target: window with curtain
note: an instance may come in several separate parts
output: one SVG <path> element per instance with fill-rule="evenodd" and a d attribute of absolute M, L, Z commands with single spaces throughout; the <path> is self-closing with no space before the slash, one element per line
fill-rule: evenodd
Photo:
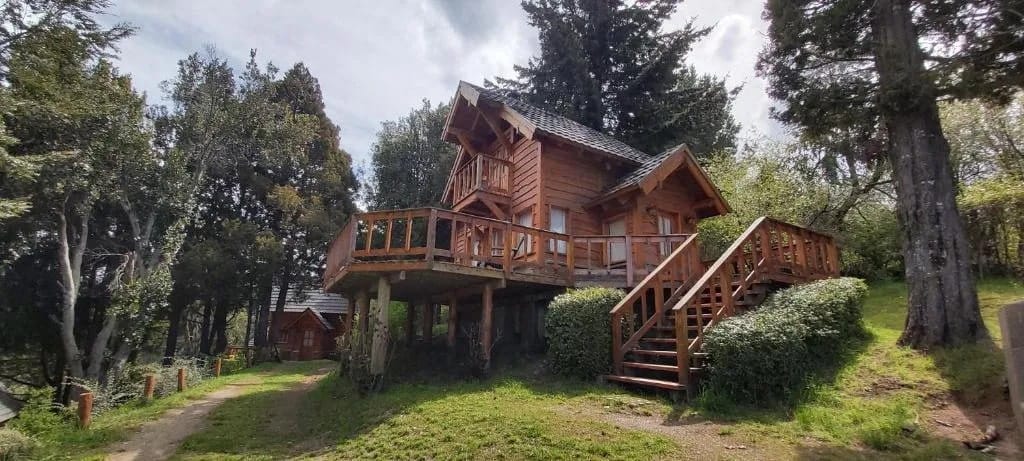
<path fill-rule="evenodd" d="M 532 236 L 526 233 L 517 232 L 514 236 L 516 245 L 513 251 L 513 256 L 519 256 L 528 254 L 532 249 Z M 529 227 L 533 227 L 533 218 L 532 209 L 527 210 L 515 215 L 515 223 L 521 226 Z"/>
<path fill-rule="evenodd" d="M 563 234 L 567 234 L 568 209 L 555 207 L 551 207 L 550 210 L 549 231 L 555 232 Z M 567 250 L 567 242 L 563 240 L 559 240 L 551 239 L 549 242 L 549 251 L 555 252 L 556 251 L 561 254 L 565 254 Z"/>

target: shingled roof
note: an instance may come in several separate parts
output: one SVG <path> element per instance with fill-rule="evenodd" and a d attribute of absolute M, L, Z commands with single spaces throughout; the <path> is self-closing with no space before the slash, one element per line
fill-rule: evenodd
<path fill-rule="evenodd" d="M 682 144 L 673 147 L 658 155 L 649 158 L 638 167 L 621 178 L 614 184 L 607 188 L 604 194 L 609 195 L 638 184 L 644 178 L 679 149 L 684 146 Z"/>
<path fill-rule="evenodd" d="M 547 111 L 513 97 L 507 96 L 497 91 L 486 89 L 463 81 L 459 84 L 470 88 L 476 92 L 484 99 L 493 103 L 500 103 L 519 114 L 533 124 L 537 129 L 546 134 L 563 139 L 590 149 L 624 159 L 631 162 L 643 164 L 649 160 L 651 156 L 612 137 L 567 118 Z"/>
<path fill-rule="evenodd" d="M 342 295 L 334 293 L 325 293 L 319 290 L 313 290 L 305 291 L 300 294 L 290 289 L 284 307 L 284 312 L 302 312 L 308 308 L 312 309 L 314 312 L 322 314 L 343 314 L 348 312 L 348 304 L 346 299 Z M 278 294 L 278 287 L 272 287 L 271 297 L 272 303 L 276 301 Z"/>

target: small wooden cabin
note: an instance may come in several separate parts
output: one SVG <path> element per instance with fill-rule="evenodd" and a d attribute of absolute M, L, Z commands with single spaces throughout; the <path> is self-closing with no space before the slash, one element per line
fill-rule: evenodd
<path fill-rule="evenodd" d="M 700 345 L 704 332 L 720 319 L 759 302 L 770 287 L 837 275 L 837 250 L 830 237 L 766 218 L 758 219 L 717 262 L 703 263 L 695 236 L 699 220 L 728 213 L 731 209 L 685 144 L 654 154 L 644 153 L 612 137 L 500 93 L 460 81 L 445 126 L 443 138 L 459 148 L 442 200 L 450 210 L 428 208 L 366 212 L 354 215 L 329 248 L 323 289 L 349 297 L 363 320 L 367 318 L 371 293 L 381 300 L 402 300 L 422 311 L 422 325 L 432 324 L 435 304 L 449 305 L 447 343 L 456 348 L 467 326 L 480 326 L 480 352 L 489 359 L 495 339 L 532 348 L 543 344 L 543 312 L 551 298 L 569 287 L 597 285 L 627 289 L 629 296 L 611 312 L 615 373 L 608 379 L 675 390 L 686 389 L 691 372 L 701 367 Z M 423 327 L 423 339 L 430 340 L 429 328 Z"/>
<path fill-rule="evenodd" d="M 349 315 L 348 301 L 340 294 L 317 292 L 289 293 L 280 319 L 274 323 L 280 327 L 276 337 L 278 350 L 284 360 L 311 360 L 327 358 L 333 355 L 337 349 L 336 338 L 343 333 L 346 324 L 345 320 Z M 278 288 L 272 290 L 271 299 L 277 299 Z"/>

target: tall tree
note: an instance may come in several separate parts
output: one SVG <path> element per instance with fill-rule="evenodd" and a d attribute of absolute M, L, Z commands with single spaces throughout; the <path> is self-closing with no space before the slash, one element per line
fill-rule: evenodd
<path fill-rule="evenodd" d="M 628 2 L 620 0 L 526 0 L 522 4 L 532 24 L 539 32 L 540 54 L 524 66 L 516 66 L 517 79 L 497 79 L 498 86 L 532 102 L 597 130 L 609 133 L 646 152 L 656 153 L 685 141 L 697 152 L 702 154 L 734 146 L 738 127 L 730 112 L 734 91 L 728 89 L 723 80 L 698 73 L 684 61 L 693 45 L 711 30 L 694 27 L 692 19 L 679 30 L 665 31 L 666 22 L 676 10 L 679 0 L 656 0 L 641 2 Z"/>
<path fill-rule="evenodd" d="M 409 115 L 398 120 L 384 122 L 371 149 L 372 155 L 372 174 L 371 189 L 368 193 L 368 203 L 375 209 L 390 209 L 429 206 L 438 206 L 455 156 L 455 148 L 442 140 L 442 133 L 450 107 L 447 103 L 434 106 L 427 100 L 423 100 L 421 107 L 411 110 Z"/>
<path fill-rule="evenodd" d="M 905 0 L 770 0 L 766 5 L 765 18 L 770 21 L 769 42 L 760 59 L 759 70 L 770 79 L 771 95 L 786 102 L 786 109 L 776 114 L 780 120 L 803 128 L 809 135 L 821 135 L 837 128 L 883 133 L 897 192 L 897 210 L 902 228 L 909 306 L 907 321 L 900 343 L 917 348 L 974 341 L 988 336 L 980 317 L 963 224 L 957 209 L 948 145 L 940 124 L 936 100 L 941 97 L 986 97 L 1002 101 L 1024 82 L 1024 41 L 1018 40 L 1023 20 L 1012 0 L 960 0 L 944 2 Z"/>

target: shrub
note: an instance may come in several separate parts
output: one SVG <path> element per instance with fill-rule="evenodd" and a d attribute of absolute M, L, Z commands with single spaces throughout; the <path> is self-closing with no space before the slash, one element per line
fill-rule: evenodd
<path fill-rule="evenodd" d="M 868 288 L 863 281 L 851 277 L 819 281 L 794 287 L 776 293 L 755 311 L 726 320 L 708 332 L 704 342 L 704 349 L 710 356 L 710 372 L 707 386 L 714 394 L 723 395 L 740 402 L 761 403 L 792 396 L 814 371 L 827 364 L 853 339 L 861 335 L 864 330 L 861 315 L 861 308 Z"/>
<path fill-rule="evenodd" d="M 36 446 L 35 441 L 29 437 L 16 430 L 7 428 L 0 428 L 0 461 L 5 461 L 21 459 L 27 456 L 30 451 Z"/>
<path fill-rule="evenodd" d="M 549 357 L 553 370 L 561 374 L 586 378 L 591 378 L 609 371 L 611 363 L 611 332 L 609 311 L 626 296 L 621 290 L 595 287 L 570 291 L 557 297 L 550 303 L 546 318 L 545 326 L 549 347 Z"/>

